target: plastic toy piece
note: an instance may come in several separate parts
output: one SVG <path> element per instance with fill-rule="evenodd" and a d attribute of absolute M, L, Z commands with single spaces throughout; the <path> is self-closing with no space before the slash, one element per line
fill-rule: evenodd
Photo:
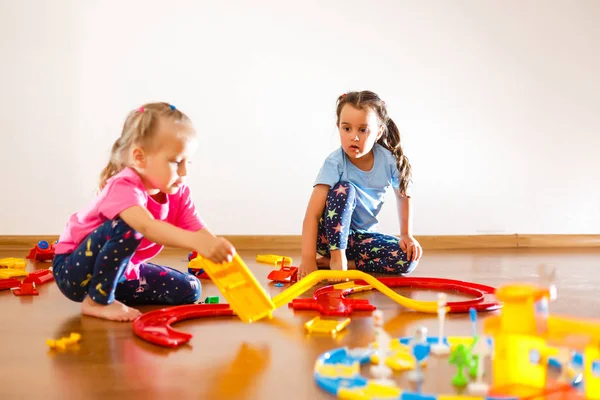
<path fill-rule="evenodd" d="M 0 259 L 0 268 L 20 269 L 23 270 L 26 268 L 27 262 L 25 259 L 20 258 L 8 257 L 10 258 L 6 258 Z"/>
<path fill-rule="evenodd" d="M 15 289 L 12 291 L 15 296 L 35 295 L 39 295 L 39 292 L 36 290 L 35 283 L 31 282 L 22 282 L 19 288 Z"/>
<path fill-rule="evenodd" d="M 457 369 L 457 373 L 452 380 L 452 384 L 455 386 L 462 387 L 467 385 L 468 381 L 466 377 L 464 372 L 464 368 L 470 367 L 471 363 L 471 356 L 466 346 L 461 343 L 452 353 L 449 360 L 450 363 L 456 365 Z"/>
<path fill-rule="evenodd" d="M 377 345 L 377 349 L 378 363 L 371 367 L 371 373 L 376 379 L 376 383 L 388 386 L 395 386 L 394 381 L 390 379 L 392 375 L 392 369 L 387 365 L 386 361 L 390 353 L 390 345 L 391 339 L 383 327 L 383 312 L 378 310 L 373 313 L 373 318 L 375 342 Z"/>
<path fill-rule="evenodd" d="M 474 308 L 470 308 L 469 311 L 470 318 L 472 326 L 472 333 L 473 337 L 476 337 L 477 335 L 477 324 L 476 326 L 477 320 L 477 312 Z"/>
<path fill-rule="evenodd" d="M 334 286 L 325 286 L 314 291 L 312 298 L 308 298 L 294 299 L 289 305 L 289 307 L 298 310 L 316 310 L 325 316 L 346 316 L 350 315 L 355 311 L 372 311 L 377 308 L 366 299 L 354 299 L 346 298 L 345 296 L 354 292 L 354 288 L 342 289 L 337 289 L 335 284 Z"/>
<path fill-rule="evenodd" d="M 55 242 L 51 244 L 44 240 L 37 242 L 37 245 L 32 248 L 26 258 L 29 259 L 33 259 L 39 261 L 52 261 L 55 255 L 55 250 L 54 246 Z"/>
<path fill-rule="evenodd" d="M 273 270 L 268 274 L 267 278 L 272 281 L 280 283 L 289 283 L 296 282 L 297 280 L 298 267 L 288 266 L 284 266 L 277 270 Z"/>
<path fill-rule="evenodd" d="M 471 350 L 471 353 L 476 361 L 476 372 L 475 370 L 476 381 L 468 384 L 468 389 L 469 393 L 475 396 L 483 396 L 487 395 L 489 389 L 489 385 L 483 381 L 483 368 L 485 364 L 485 359 L 492 354 L 488 341 L 483 338 L 477 338 Z"/>
<path fill-rule="evenodd" d="M 348 326 L 351 320 L 348 318 L 342 321 L 322 319 L 318 316 L 305 323 L 305 327 L 309 333 L 320 333 L 329 334 L 334 337 L 341 331 Z"/>
<path fill-rule="evenodd" d="M 438 319 L 439 323 L 438 338 L 438 343 L 431 345 L 431 353 L 438 355 L 448 355 L 450 352 L 450 348 L 445 344 L 443 339 L 444 335 L 443 333 L 444 327 L 445 316 L 446 314 L 445 309 L 447 302 L 447 295 L 444 293 L 438 293 Z"/>
<path fill-rule="evenodd" d="M 230 306 L 242 321 L 249 323 L 259 320 L 265 317 L 272 318 L 272 313 L 276 307 L 275 305 L 244 263 L 239 254 L 236 254 L 231 263 L 216 264 L 205 258 L 198 256 L 195 260 L 200 268 L 207 272 L 212 280 L 228 302 Z"/>
<path fill-rule="evenodd" d="M 25 277 L 29 275 L 29 273 L 25 271 L 20 269 L 7 268 L 3 268 L 1 269 L 0 270 L 0 279 L 6 279 L 18 277 Z"/>
<path fill-rule="evenodd" d="M 159 346 L 174 348 L 186 343 L 192 338 L 191 334 L 185 333 L 174 329 L 171 325 L 181 321 L 196 318 L 222 316 L 231 316 L 235 315 L 228 304 L 192 304 L 165 308 L 153 311 L 143 314 L 135 319 L 132 324 L 134 333 L 139 337 L 144 340 Z"/>
<path fill-rule="evenodd" d="M 210 277 L 199 265 L 198 257 L 198 253 L 197 252 L 193 252 L 188 255 L 188 273 L 189 273 L 195 276 L 200 279 L 210 279 Z"/>
<path fill-rule="evenodd" d="M 35 283 L 36 285 L 40 285 L 50 281 L 53 281 L 54 279 L 51 269 L 43 269 L 45 270 L 40 270 L 30 273 L 23 281 L 23 283 Z"/>
<path fill-rule="evenodd" d="M 20 286 L 20 282 L 18 279 L 14 278 L 9 278 L 7 279 L 0 279 L 0 290 L 3 290 L 17 288 Z"/>
<path fill-rule="evenodd" d="M 473 297 L 468 300 L 447 303 L 447 312 L 452 313 L 467 313 L 471 307 L 480 312 L 487 311 L 494 311 L 502 308 L 502 304 L 495 295 L 496 289 L 492 287 L 475 283 L 449 279 L 440 278 L 412 277 L 385 277 L 378 280 L 390 288 L 402 287 L 413 288 L 418 288 L 442 291 L 451 291 L 466 295 Z M 361 280 L 357 280 L 356 284 L 366 284 Z"/>
<path fill-rule="evenodd" d="M 213 296 L 211 297 L 207 297 L 204 302 L 206 304 L 219 304 L 219 297 L 217 296 Z"/>
<path fill-rule="evenodd" d="M 421 368 L 422 364 L 428 356 L 430 352 L 430 346 L 427 339 L 427 332 L 428 332 L 426 327 L 421 326 L 417 330 L 414 339 L 411 344 L 411 350 L 412 354 L 415 359 L 415 370 L 410 373 L 408 377 L 411 381 L 419 382 L 419 383 L 423 381 L 423 373 Z"/>
<path fill-rule="evenodd" d="M 72 332 L 69 337 L 64 337 L 58 340 L 48 339 L 46 340 L 46 344 L 52 349 L 61 350 L 65 350 L 68 345 L 72 345 L 78 343 L 82 336 L 78 333 L 74 333 Z"/>
<path fill-rule="evenodd" d="M 268 254 L 266 255 L 257 255 L 256 258 L 256 262 L 269 264 L 277 266 L 277 265 L 281 265 L 285 264 L 290 265 L 293 263 L 293 259 L 291 257 L 275 255 L 273 254 Z"/>
<path fill-rule="evenodd" d="M 372 276 L 357 270 L 341 271 L 319 270 L 311 273 L 301 280 L 273 298 L 273 302 L 277 308 L 298 297 L 313 286 L 323 280 L 336 279 L 355 279 L 366 282 L 371 286 L 404 307 L 417 311 L 428 313 L 437 313 L 437 302 L 431 302 L 414 300 L 400 295 L 391 289 L 379 280 Z"/>

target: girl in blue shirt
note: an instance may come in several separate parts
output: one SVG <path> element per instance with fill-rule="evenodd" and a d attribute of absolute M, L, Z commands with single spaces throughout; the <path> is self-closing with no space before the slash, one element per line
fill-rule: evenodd
<path fill-rule="evenodd" d="M 422 247 L 412 235 L 410 186 L 411 168 L 401 146 L 399 130 L 388 114 L 385 104 L 378 95 L 370 91 L 344 93 L 338 98 L 336 114 L 341 143 L 341 147 L 330 154 L 319 171 L 303 222 L 302 239 L 302 259 L 299 269 L 300 279 L 321 267 L 329 266 L 333 270 L 357 269 L 367 272 L 402 274 L 412 272 L 422 254 Z M 377 232 L 377 218 L 384 201 L 384 195 L 391 186 L 398 199 L 401 234 L 399 238 Z M 323 256 L 317 260 L 316 253 Z"/>

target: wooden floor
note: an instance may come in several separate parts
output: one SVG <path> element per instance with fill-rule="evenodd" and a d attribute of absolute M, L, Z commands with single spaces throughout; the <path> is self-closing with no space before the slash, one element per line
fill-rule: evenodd
<path fill-rule="evenodd" d="M 355 315 L 345 333 L 337 338 L 307 335 L 302 324 L 315 316 L 315 312 L 297 312 L 283 307 L 275 311 L 273 320 L 247 325 L 232 317 L 184 321 L 176 327 L 194 335 L 189 346 L 177 349 L 165 349 L 147 343 L 134 336 L 130 323 L 109 322 L 79 315 L 79 305 L 64 298 L 53 282 L 39 287 L 40 296 L 16 297 L 9 291 L 0 292 L 2 322 L 0 326 L 0 398 L 101 399 L 113 398 L 182 399 L 331 399 L 312 381 L 315 358 L 327 350 L 343 346 L 367 346 L 372 340 L 372 322 L 369 314 Z M 413 276 L 444 277 L 472 281 L 495 286 L 510 281 L 536 281 L 537 264 L 546 263 L 557 268 L 559 297 L 550 312 L 583 317 L 598 317 L 600 313 L 598 290 L 600 286 L 600 249 L 555 250 L 516 250 L 428 251 Z M 377 292 L 361 294 L 385 312 L 387 330 L 393 337 L 411 335 L 419 325 L 424 325 L 432 335 L 437 335 L 437 317 L 405 310 Z M 435 393 L 454 393 L 450 383 L 453 367 L 435 368 L 431 365 L 422 390 Z M 64 336 L 71 332 L 80 332 L 82 340 L 78 349 L 61 353 L 50 353 L 44 340 Z M 273 295 L 283 290 L 269 283 L 266 277 L 272 267 L 254 262 L 256 252 L 241 252 L 242 256 L 263 286 Z M 468 315 L 451 315 L 445 330 L 449 335 L 469 335 L 471 331 Z M 182 270 L 186 268 L 186 253 L 160 254 L 156 261 Z M 435 292 L 399 292 L 421 299 L 435 300 Z M 203 297 L 221 295 L 210 282 L 204 281 Z M 24 257 L 25 253 L 0 251 L 0 257 Z M 29 266 L 29 270 L 49 267 L 44 263 Z M 300 253 L 285 253 L 298 261 Z M 266 249 L 261 254 L 278 253 Z M 142 307 L 147 311 L 158 307 Z"/>

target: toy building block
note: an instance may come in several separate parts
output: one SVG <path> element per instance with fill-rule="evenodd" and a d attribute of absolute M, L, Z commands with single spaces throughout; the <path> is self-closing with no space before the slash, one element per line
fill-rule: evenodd
<path fill-rule="evenodd" d="M 487 395 L 489 389 L 489 385 L 483 381 L 485 358 L 492 355 L 492 350 L 486 338 L 481 338 L 477 337 L 470 351 L 474 359 L 474 362 L 476 381 L 468 384 L 468 389 L 469 393 L 475 396 L 483 396 Z"/>
<path fill-rule="evenodd" d="M 274 270 L 269 273 L 267 277 L 270 280 L 275 282 L 288 283 L 296 282 L 297 280 L 298 267 L 289 266 L 284 266 L 278 270 Z"/>
<path fill-rule="evenodd" d="M 13 294 L 16 296 L 33 295 L 39 295 L 39 292 L 36 290 L 35 283 L 31 282 L 22 282 L 19 288 L 13 290 Z"/>
<path fill-rule="evenodd" d="M 26 268 L 27 262 L 25 259 L 20 258 L 8 257 L 10 258 L 6 258 L 0 259 L 0 268 L 19 269 L 23 270 Z"/>
<path fill-rule="evenodd" d="M 14 278 L 10 278 L 8 279 L 0 279 L 0 290 L 3 290 L 17 288 L 20 286 L 20 282 L 18 279 Z"/>
<path fill-rule="evenodd" d="M 4 269 L 0 269 L 0 279 L 5 279 L 19 277 L 25 277 L 29 275 L 29 273 L 23 270 L 19 269 L 7 268 L 2 268 Z"/>
<path fill-rule="evenodd" d="M 256 261 L 260 263 L 264 263 L 271 264 L 276 266 L 285 264 L 290 265 L 292 264 L 293 260 L 291 257 L 269 254 L 267 255 L 257 255 L 256 257 Z"/>
<path fill-rule="evenodd" d="M 43 269 L 45 270 L 40 270 L 30 273 L 23 281 L 23 283 L 35 283 L 36 285 L 40 285 L 47 282 L 54 280 L 54 278 L 51 269 Z"/>
<path fill-rule="evenodd" d="M 318 316 L 305 323 L 305 328 L 311 333 L 322 333 L 329 334 L 335 337 L 338 333 L 344 329 L 350 322 L 350 318 L 346 318 L 346 319 L 342 321 L 322 319 Z"/>
<path fill-rule="evenodd" d="M 377 345 L 377 350 L 378 360 L 377 364 L 373 365 L 370 370 L 372 375 L 376 378 L 375 382 L 386 385 L 395 385 L 394 381 L 391 380 L 392 373 L 392 369 L 387 365 L 386 361 L 390 354 L 390 345 L 391 339 L 387 332 L 384 331 L 383 312 L 378 310 L 373 313 L 373 321 L 375 341 Z"/>
<path fill-rule="evenodd" d="M 206 304 L 219 304 L 219 297 L 217 296 L 213 296 L 211 297 L 207 297 L 204 302 Z"/>
<path fill-rule="evenodd" d="M 42 240 L 34 247 L 30 251 L 26 258 L 29 259 L 34 259 L 38 261 L 50 261 L 54 259 L 55 253 L 54 244 L 57 242 L 50 244 L 46 240 Z"/>
<path fill-rule="evenodd" d="M 446 293 L 438 293 L 438 317 L 439 323 L 438 342 L 432 345 L 431 346 L 431 353 L 438 355 L 448 355 L 450 352 L 450 347 L 444 343 L 444 337 L 443 332 L 446 313 L 447 297 Z"/>
<path fill-rule="evenodd" d="M 462 387 L 468 385 L 468 380 L 464 372 L 464 368 L 469 368 L 472 364 L 472 360 L 470 352 L 464 344 L 459 344 L 455 349 L 450 356 L 449 363 L 457 366 L 457 372 L 451 381 L 454 386 Z"/>
<path fill-rule="evenodd" d="M 52 349 L 61 350 L 65 350 L 68 345 L 72 345 L 78 343 L 82 336 L 78 333 L 71 333 L 69 337 L 64 337 L 58 340 L 48 339 L 46 340 L 46 344 Z"/>

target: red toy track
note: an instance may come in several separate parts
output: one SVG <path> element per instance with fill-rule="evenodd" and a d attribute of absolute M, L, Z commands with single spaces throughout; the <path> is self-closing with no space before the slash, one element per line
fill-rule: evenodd
<path fill-rule="evenodd" d="M 471 307 L 478 311 L 493 311 L 502 307 L 495 295 L 495 288 L 488 286 L 474 283 L 442 278 L 420 278 L 398 277 L 384 278 L 377 279 L 390 288 L 400 287 L 430 289 L 441 291 L 454 291 L 462 294 L 474 296 L 469 300 L 447 303 L 450 313 L 467 313 Z M 332 285 L 315 290 L 311 299 L 294 299 L 288 306 L 296 310 L 316 310 L 325 316 L 348 316 L 354 311 L 371 311 L 376 308 L 365 299 L 349 299 L 345 297 L 354 292 L 354 288 L 342 289 L 335 289 Z M 356 280 L 356 285 L 368 285 L 366 281 Z"/>
<path fill-rule="evenodd" d="M 235 313 L 230 309 L 228 304 L 193 304 L 189 305 L 170 307 L 152 311 L 141 315 L 133 321 L 133 330 L 136 335 L 147 341 L 160 346 L 169 347 L 176 347 L 186 343 L 192 338 L 192 335 L 173 329 L 170 324 L 189 319 L 205 317 L 226 316 L 231 316 Z"/>

